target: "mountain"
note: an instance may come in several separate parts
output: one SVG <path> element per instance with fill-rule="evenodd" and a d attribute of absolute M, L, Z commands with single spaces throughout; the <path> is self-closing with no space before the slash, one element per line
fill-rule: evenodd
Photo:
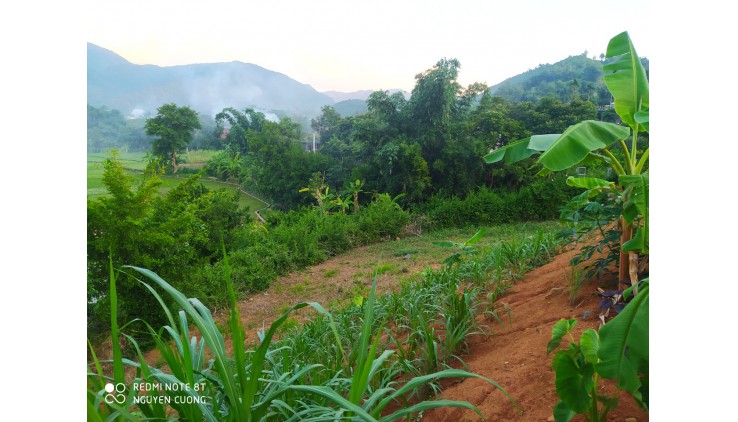
<path fill-rule="evenodd" d="M 370 95 L 375 91 L 373 90 L 361 90 L 357 91 L 349 92 L 329 91 L 326 91 L 322 93 L 332 98 L 337 103 L 342 101 L 351 100 L 367 100 Z M 399 89 L 390 89 L 388 94 L 392 94 L 396 92 L 402 92 L 406 99 L 409 99 L 410 93 L 406 91 Z"/>
<path fill-rule="evenodd" d="M 334 109 L 343 117 L 347 117 L 364 113 L 368 111 L 368 109 L 366 101 L 358 99 L 347 99 L 349 100 L 340 101 L 333 105 Z"/>
<path fill-rule="evenodd" d="M 264 111 L 277 111 L 306 116 L 316 116 L 323 105 L 333 105 L 334 101 L 328 96 L 318 92 L 310 86 L 294 80 L 283 74 L 252 64 L 240 62 L 196 64 L 162 67 L 153 65 L 135 65 L 107 49 L 87 43 L 87 99 L 89 104 L 96 107 L 104 106 L 119 110 L 124 114 L 147 112 L 155 113 L 157 108 L 165 103 L 172 102 L 180 106 L 186 105 L 202 113 L 212 115 L 227 107 L 242 109 L 249 107 Z"/>

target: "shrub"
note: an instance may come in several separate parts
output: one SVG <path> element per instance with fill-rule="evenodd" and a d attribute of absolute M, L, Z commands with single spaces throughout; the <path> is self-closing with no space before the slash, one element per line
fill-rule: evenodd
<path fill-rule="evenodd" d="M 457 196 L 449 197 L 433 196 L 424 204 L 416 208 L 416 212 L 425 214 L 434 227 L 464 227 L 474 225 L 496 225 L 524 221 L 540 221 L 558 218 L 559 208 L 567 202 L 574 189 L 566 185 L 566 175 L 558 174 L 549 179 L 540 179 L 514 192 L 498 191 L 483 187 L 470 193 L 463 200 Z"/>
<path fill-rule="evenodd" d="M 405 211 L 387 194 L 380 194 L 370 205 L 364 208 L 356 215 L 358 219 L 358 236 L 362 244 L 366 244 L 377 241 L 384 238 L 398 236 L 403 228 L 409 221 L 410 215 Z"/>

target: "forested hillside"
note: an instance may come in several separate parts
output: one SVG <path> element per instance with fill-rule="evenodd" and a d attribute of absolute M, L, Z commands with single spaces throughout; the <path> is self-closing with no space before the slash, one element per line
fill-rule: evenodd
<path fill-rule="evenodd" d="M 492 94 L 515 102 L 522 101 L 537 101 L 545 97 L 553 98 L 567 102 L 575 98 L 581 98 L 593 102 L 599 106 L 608 106 L 612 101 L 612 97 L 603 80 L 602 63 L 604 56 L 588 58 L 585 53 L 581 55 L 572 56 L 553 64 L 542 64 L 535 68 L 510 78 L 490 88 Z M 644 58 L 640 60 L 648 73 L 648 59 Z"/>

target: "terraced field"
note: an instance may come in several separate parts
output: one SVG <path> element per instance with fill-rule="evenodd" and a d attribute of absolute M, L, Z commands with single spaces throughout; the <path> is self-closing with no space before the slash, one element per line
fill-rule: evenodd
<path fill-rule="evenodd" d="M 87 158 L 87 198 L 91 199 L 103 195 L 107 195 L 106 189 L 102 182 L 103 171 L 102 162 L 109 156 L 104 153 L 88 153 Z M 146 153 L 140 152 L 129 152 L 127 153 L 119 153 L 119 157 L 123 165 L 136 180 L 140 180 L 142 176 L 140 172 L 146 168 Z M 185 155 L 187 162 L 185 166 L 195 168 L 202 168 L 212 155 L 214 151 L 191 151 Z M 252 212 L 264 208 L 267 204 L 253 197 L 241 192 L 239 202 L 239 206 L 248 207 Z M 237 186 L 207 178 L 200 181 L 205 187 L 211 190 L 224 189 L 231 191 L 239 190 Z M 171 176 L 161 176 L 162 182 L 159 191 L 163 195 L 181 182 L 184 176 Z"/>

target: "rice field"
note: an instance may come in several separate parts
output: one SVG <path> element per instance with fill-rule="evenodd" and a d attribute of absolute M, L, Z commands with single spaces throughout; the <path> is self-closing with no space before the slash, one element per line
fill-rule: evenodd
<path fill-rule="evenodd" d="M 105 153 L 88 153 L 87 158 L 87 198 L 91 199 L 108 194 L 106 189 L 102 182 L 103 170 L 102 163 L 109 155 Z M 142 180 L 142 175 L 138 171 L 144 170 L 146 166 L 146 152 L 127 152 L 118 154 L 124 168 L 132 170 L 128 173 L 137 181 Z M 187 163 L 196 165 L 205 163 L 211 158 L 215 151 L 190 151 L 184 154 Z M 239 206 L 246 207 L 253 211 L 266 207 L 265 203 L 241 192 L 239 199 Z M 167 176 L 161 176 L 162 183 L 159 189 L 160 194 L 164 195 L 183 180 L 183 177 Z M 237 187 L 214 180 L 202 179 L 201 183 L 207 188 L 211 190 L 225 189 L 231 191 L 237 190 Z"/>

